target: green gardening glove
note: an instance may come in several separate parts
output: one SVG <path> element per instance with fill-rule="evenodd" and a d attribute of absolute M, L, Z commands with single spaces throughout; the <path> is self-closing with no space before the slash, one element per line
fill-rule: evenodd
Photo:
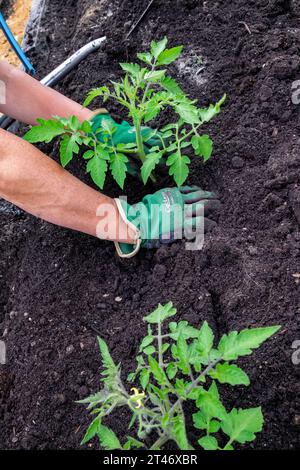
<path fill-rule="evenodd" d="M 110 121 L 114 128 L 114 132 L 112 138 L 112 142 L 115 146 L 119 144 L 130 144 L 136 142 L 136 132 L 134 127 L 130 125 L 127 121 L 123 121 L 120 125 L 108 114 L 96 114 L 92 119 L 92 127 L 93 131 L 97 136 L 100 142 L 103 142 L 103 138 L 101 135 L 102 124 L 104 120 L 106 121 Z M 143 138 L 144 144 L 144 150 L 146 154 L 150 152 L 151 147 L 157 146 L 161 148 L 162 144 L 161 140 L 158 136 L 158 132 L 155 133 L 155 131 L 148 127 L 143 127 L 141 133 Z"/>
<path fill-rule="evenodd" d="M 191 240 L 197 237 L 197 235 L 206 232 L 215 226 L 216 222 L 206 217 L 209 214 L 220 208 L 220 202 L 214 193 L 204 191 L 196 186 L 189 187 L 187 186 L 179 188 L 167 188 L 159 191 L 152 195 L 145 196 L 141 202 L 132 206 L 122 199 L 115 199 L 121 216 L 126 223 L 134 227 L 138 232 L 137 243 L 133 245 L 122 243 L 116 243 L 116 248 L 120 257 L 132 257 L 139 251 L 140 247 L 151 249 L 184 238 Z"/>

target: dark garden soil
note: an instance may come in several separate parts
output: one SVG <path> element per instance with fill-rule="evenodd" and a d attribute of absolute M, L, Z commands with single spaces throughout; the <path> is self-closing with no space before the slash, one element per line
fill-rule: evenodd
<path fill-rule="evenodd" d="M 144 20 L 125 44 L 123 38 L 147 5 L 147 1 L 52 0 L 47 10 L 47 21 L 42 22 L 39 49 L 30 53 L 41 77 L 87 41 L 107 34 L 110 42 L 106 49 L 92 55 L 61 83 L 59 90 L 76 100 L 82 101 L 88 90 L 119 76 L 119 61 L 134 60 L 135 52 L 148 48 L 150 40 L 167 34 L 172 44 L 185 44 L 183 59 L 171 70 L 184 88 L 204 105 L 217 100 L 226 92 L 229 98 L 221 115 L 207 129 L 215 140 L 214 157 L 205 165 L 198 159 L 194 159 L 188 183 L 219 191 L 223 204 L 218 227 L 207 236 L 204 249 L 199 252 L 185 251 L 183 242 L 151 252 L 142 251 L 134 260 L 122 261 L 117 258 L 112 244 L 50 225 L 21 213 L 2 214 L 0 270 L 0 321 L 8 356 L 6 366 L 0 366 L 0 447 L 5 448 L 44 449 L 80 448 L 79 444 L 90 418 L 82 407 L 73 402 L 98 389 L 100 363 L 96 341 L 97 333 L 107 341 L 115 360 L 122 362 L 124 377 L 134 366 L 133 359 L 145 330 L 142 317 L 160 302 L 173 301 L 178 310 L 178 316 L 198 325 L 206 319 L 213 327 L 217 336 L 232 329 L 277 324 L 282 324 L 282 331 L 251 356 L 240 361 L 251 377 L 251 387 L 223 388 L 227 406 L 262 406 L 265 416 L 264 431 L 250 447 L 257 449 L 300 449 L 300 367 L 292 364 L 292 343 L 300 337 L 300 311 L 299 280 L 300 264 L 299 197 L 300 169 L 299 107 L 291 103 L 291 87 L 294 80 L 300 79 L 300 6 L 298 1 L 276 0 L 191 1 L 157 0 Z M 107 421 L 121 437 L 125 437 L 129 415 L 122 409 Z M 125 190 L 132 202 L 157 189 L 150 185 L 145 188 L 129 179 Z M 91 185 L 82 166 L 75 162 L 69 170 Z M 41 147 L 57 160 L 57 144 Z M 110 181 L 105 190 L 110 195 L 120 195 Z"/>

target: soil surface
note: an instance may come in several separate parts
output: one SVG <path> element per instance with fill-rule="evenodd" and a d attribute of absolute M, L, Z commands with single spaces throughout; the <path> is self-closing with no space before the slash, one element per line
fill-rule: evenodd
<path fill-rule="evenodd" d="M 215 141 L 214 156 L 206 165 L 194 158 L 188 183 L 219 191 L 223 204 L 218 227 L 206 237 L 204 250 L 196 252 L 186 251 L 183 241 L 151 252 L 142 251 L 135 259 L 122 261 L 117 258 L 112 244 L 50 225 L 19 212 L 3 211 L 1 219 L 0 288 L 0 327 L 7 347 L 7 364 L 0 367 L 0 444 L 1 448 L 52 449 L 80 448 L 79 444 L 90 418 L 83 408 L 73 402 L 98 390 L 100 362 L 95 337 L 100 334 L 108 343 L 115 360 L 122 362 L 124 378 L 134 367 L 133 359 L 145 330 L 142 317 L 160 302 L 173 301 L 178 310 L 178 316 L 198 325 L 207 319 L 218 337 L 224 332 L 245 327 L 281 324 L 283 330 L 252 355 L 239 362 L 251 377 L 251 387 L 222 388 L 227 406 L 262 406 L 265 417 L 264 432 L 248 447 L 258 449 L 295 449 L 300 447 L 300 366 L 292 364 L 293 342 L 300 338 L 300 300 L 299 291 L 300 251 L 299 210 L 300 156 L 299 119 L 300 107 L 291 102 L 291 88 L 294 80 L 300 79 L 300 2 L 279 0 L 188 1 L 170 0 L 156 1 L 143 21 L 126 43 L 124 38 L 147 4 L 147 1 L 52 0 L 46 10 L 46 20 L 41 23 L 39 48 L 31 52 L 31 58 L 41 77 L 86 42 L 106 34 L 110 40 L 107 47 L 91 56 L 60 84 L 59 90 L 81 103 L 88 90 L 120 76 L 118 62 L 134 59 L 136 52 L 148 48 L 151 39 L 168 35 L 171 44 L 186 45 L 182 61 L 171 70 L 184 88 L 204 105 L 217 101 L 225 91 L 229 97 L 222 113 L 207 129 Z M 135 180 L 129 180 L 125 190 L 131 203 L 157 188 L 151 185 L 143 188 Z M 124 410 L 106 420 L 122 439 L 126 434 L 129 416 Z M 75 162 L 69 170 L 91 185 L 82 164 Z M 58 145 L 40 147 L 57 160 Z M 105 189 L 109 195 L 120 195 L 110 181 Z M 119 108 L 112 106 L 112 111 L 120 115 Z"/>

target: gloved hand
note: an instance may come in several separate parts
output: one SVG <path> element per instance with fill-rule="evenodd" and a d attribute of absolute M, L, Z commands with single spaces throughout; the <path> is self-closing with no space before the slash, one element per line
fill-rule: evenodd
<path fill-rule="evenodd" d="M 103 120 L 110 121 L 113 125 L 115 129 L 112 139 L 113 145 L 124 144 L 130 144 L 136 142 L 136 132 L 134 127 L 130 125 L 127 121 L 123 121 L 120 125 L 107 113 L 101 113 L 99 114 L 95 114 L 92 120 L 92 127 L 93 131 L 97 136 L 100 142 L 101 140 L 101 134 L 96 132 L 102 128 L 102 124 Z M 143 138 L 144 144 L 144 150 L 146 154 L 150 152 L 150 148 L 156 146 L 161 147 L 162 145 L 161 139 L 158 136 L 158 134 L 153 136 L 153 129 L 147 127 L 143 127 L 141 133 Z"/>
<path fill-rule="evenodd" d="M 141 247 L 148 248 L 157 248 L 163 244 L 170 243 L 177 239 L 185 238 L 192 239 L 196 237 L 197 232 L 201 231 L 205 232 L 216 226 L 216 222 L 206 217 L 207 215 L 220 208 L 220 202 L 214 193 L 204 191 L 196 186 L 189 187 L 188 186 L 179 188 L 168 188 L 157 191 L 155 194 L 145 196 L 141 202 L 131 207 L 126 201 L 119 199 L 115 199 L 121 216 L 127 225 L 133 225 L 138 231 L 138 239 L 136 245 L 132 245 L 123 243 L 115 243 L 119 256 L 128 258 L 133 256 L 138 252 Z"/>

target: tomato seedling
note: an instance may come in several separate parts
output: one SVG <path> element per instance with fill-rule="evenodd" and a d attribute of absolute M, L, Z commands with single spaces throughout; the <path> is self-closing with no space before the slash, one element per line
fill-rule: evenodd
<path fill-rule="evenodd" d="M 187 150 L 206 161 L 212 156 L 213 142 L 207 134 L 200 135 L 200 127 L 219 113 L 226 97 L 224 95 L 219 102 L 206 108 L 199 108 L 196 100 L 190 99 L 174 79 L 168 75 L 166 67 L 178 59 L 182 51 L 182 46 L 167 48 L 167 37 L 160 41 L 152 41 L 150 52 L 138 53 L 137 56 L 141 63 L 120 63 L 126 76 L 117 82 L 112 81 L 110 86 L 102 86 L 91 91 L 83 105 L 88 106 L 94 99 L 101 97 L 103 101 L 114 100 L 126 109 L 129 121 L 133 124 L 134 142 L 122 142 L 114 143 L 114 136 L 117 130 L 110 118 L 102 120 L 100 129 L 93 129 L 92 122 L 86 121 L 81 124 L 75 115 L 67 119 L 56 116 L 49 120 L 38 119 L 38 125 L 32 127 L 23 138 L 32 143 L 48 142 L 57 137 L 61 137 L 60 150 L 61 166 L 66 167 L 75 155 L 79 154 L 81 147 L 84 151 L 83 158 L 87 160 L 87 169 L 98 188 L 103 189 L 108 168 L 120 187 L 123 188 L 129 166 L 129 159 L 137 157 L 140 161 L 141 180 L 146 184 L 149 178 L 155 181 L 154 170 L 158 164 L 167 166 L 177 185 L 181 186 L 188 177 L 190 160 Z M 145 126 L 155 119 L 165 108 L 171 108 L 178 117 L 176 122 L 168 124 L 161 129 L 145 132 Z M 156 144 L 151 146 L 154 136 Z M 147 151 L 144 150 L 147 143 Z"/>
<path fill-rule="evenodd" d="M 205 450 L 233 450 L 235 444 L 243 444 L 253 441 L 262 428 L 264 419 L 260 407 L 227 411 L 221 400 L 218 384 L 240 385 L 249 386 L 250 380 L 247 374 L 233 362 L 242 356 L 248 356 L 265 341 L 279 330 L 279 326 L 248 329 L 223 335 L 216 348 L 214 346 L 214 333 L 206 321 L 199 330 L 185 321 L 169 322 L 167 332 L 162 331 L 166 321 L 177 313 L 171 302 L 160 306 L 143 320 L 148 323 L 148 333 L 141 343 L 137 359 L 137 369 L 127 377 L 129 382 L 134 382 L 135 386 L 125 387 L 121 378 L 121 367 L 115 364 L 104 341 L 98 338 L 103 366 L 102 379 L 104 386 L 98 393 L 78 402 L 86 405 L 95 417 L 84 436 L 82 443 L 86 443 L 96 436 L 99 438 L 101 447 L 109 450 L 118 449 L 147 448 L 151 450 L 161 449 L 169 440 L 174 441 L 181 450 L 193 449 L 186 430 L 186 418 L 183 405 L 187 402 L 192 402 L 197 411 L 193 415 L 193 425 L 199 432 L 198 444 Z M 118 408 L 126 406 L 133 415 L 128 429 L 134 429 L 136 435 L 128 437 L 123 446 L 114 431 L 103 424 L 104 418 Z"/>

